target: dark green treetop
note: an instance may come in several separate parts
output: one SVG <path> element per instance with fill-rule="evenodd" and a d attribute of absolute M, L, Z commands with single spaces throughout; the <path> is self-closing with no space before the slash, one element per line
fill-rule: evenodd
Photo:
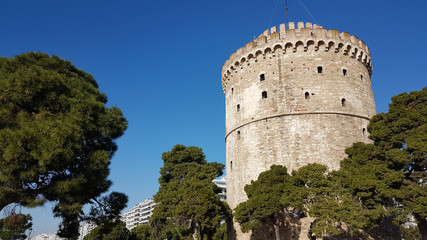
<path fill-rule="evenodd" d="M 249 200 L 238 205 L 235 210 L 235 218 L 240 223 L 243 233 L 252 230 L 257 230 L 267 225 L 272 225 L 275 230 L 276 239 L 280 239 L 279 225 L 291 225 L 283 222 L 296 222 L 300 219 L 309 216 L 315 219 L 310 228 L 311 235 L 317 237 L 328 237 L 332 235 L 348 234 L 353 235 L 360 230 L 370 230 L 377 226 L 387 215 L 388 209 L 384 208 L 384 201 L 389 199 L 392 189 L 386 184 L 380 180 L 374 180 L 373 176 L 384 175 L 391 183 L 401 180 L 401 176 L 389 170 L 384 170 L 384 166 L 366 166 L 366 168 L 347 168 L 351 170 L 339 170 L 328 174 L 326 166 L 315 164 L 310 164 L 288 174 L 285 166 L 273 165 L 269 171 L 261 173 L 256 181 L 251 181 L 250 185 L 244 186 Z M 288 229 L 288 234 L 294 233 L 296 229 Z"/>
<path fill-rule="evenodd" d="M 410 192 L 410 195 L 403 194 L 400 199 L 404 205 L 411 209 L 411 212 L 425 219 L 427 216 L 427 87 L 421 90 L 408 93 L 403 93 L 393 97 L 388 112 L 379 114 L 373 117 L 368 127 L 370 134 L 370 138 L 374 141 L 374 145 L 380 149 L 385 162 L 394 170 L 401 171 L 405 174 L 404 185 L 404 192 Z"/>
<path fill-rule="evenodd" d="M 152 238 L 152 227 L 149 225 L 139 225 L 131 229 L 130 233 L 129 240 L 151 240 Z"/>
<path fill-rule="evenodd" d="M 112 182 L 108 180 L 110 160 L 117 148 L 114 140 L 122 135 L 127 127 L 127 122 L 124 118 L 120 109 L 116 107 L 106 107 L 107 97 L 99 91 L 97 83 L 91 75 L 75 67 L 71 62 L 62 60 L 58 57 L 40 53 L 25 53 L 12 58 L 0 58 L 0 210 L 12 203 L 27 207 L 41 206 L 46 201 L 53 201 L 57 203 L 54 209 L 55 216 L 63 218 L 58 234 L 71 239 L 77 237 L 78 225 L 83 206 L 107 191 Z"/>
<path fill-rule="evenodd" d="M 130 233 L 128 229 L 126 228 L 126 224 L 123 222 L 119 220 L 116 221 L 107 223 L 100 225 L 96 227 L 88 234 L 82 239 L 86 240 L 129 240 Z"/>
<path fill-rule="evenodd" d="M 213 237 L 212 236 L 212 240 L 228 240 L 229 238 L 228 239 L 227 227 L 227 223 L 225 222 L 220 225 L 220 226 L 216 231 Z"/>
<path fill-rule="evenodd" d="M 85 218 L 86 221 L 92 222 L 96 224 L 96 225 L 100 225 L 110 223 L 119 220 L 121 211 L 127 206 L 128 198 L 124 193 L 113 192 L 107 196 L 102 197 L 93 199 L 94 203 L 91 207 L 89 214 Z"/>
<path fill-rule="evenodd" d="M 329 187 L 324 189 L 316 194 L 316 200 L 310 206 L 309 215 L 317 219 L 311 228 L 313 235 L 318 236 L 323 236 L 343 234 L 359 234 L 359 230 L 368 231 L 379 226 L 386 216 L 391 216 L 393 212 L 391 205 L 387 204 L 393 196 L 397 193 L 393 185 L 402 180 L 402 174 L 388 169 L 386 164 L 382 164 L 380 160 L 370 160 L 366 158 L 366 154 L 371 153 L 369 147 L 373 146 L 361 143 L 357 143 L 345 151 L 350 155 L 345 160 L 341 162 L 341 168 L 328 174 L 327 178 Z"/>
<path fill-rule="evenodd" d="M 246 232 L 257 229 L 263 223 L 269 221 L 274 225 L 276 221 L 276 217 L 284 208 L 280 201 L 282 195 L 285 189 L 285 184 L 290 182 L 290 176 L 288 175 L 286 167 L 282 166 L 272 165 L 269 171 L 261 173 L 256 181 L 251 180 L 251 184 L 246 185 L 244 188 L 249 200 L 241 203 L 235 208 L 234 218 L 239 222 L 243 232 Z"/>
<path fill-rule="evenodd" d="M 31 229 L 32 225 L 32 221 L 31 223 L 32 217 L 28 214 L 21 214 L 13 213 L 8 216 L 2 219 L 0 219 L 0 239 L 9 240 L 26 239 L 27 237 L 25 233 L 26 231 Z"/>
<path fill-rule="evenodd" d="M 221 190 L 212 181 L 217 177 L 222 175 L 223 164 L 213 162 L 208 164 L 201 149 L 196 147 L 188 147 L 181 145 L 176 145 L 171 151 L 163 153 L 162 157 L 164 164 L 160 171 L 161 175 L 159 179 L 160 187 L 158 192 L 154 197 L 156 204 L 152 217 L 153 235 L 155 239 L 192 239 L 195 237 L 202 240 L 205 236 L 210 240 L 220 225 L 221 221 L 228 213 L 228 209 L 225 203 L 220 200 L 218 194 Z"/>
<path fill-rule="evenodd" d="M 417 220 L 420 231 L 423 239 L 427 239 L 427 133 L 427 87 L 419 91 L 415 91 L 408 93 L 403 93 L 393 97 L 387 113 L 382 113 L 373 117 L 368 127 L 370 133 L 370 137 L 374 142 L 375 146 L 383 158 L 383 161 L 388 164 L 388 168 L 405 175 L 396 198 L 404 207 L 405 211 L 413 214 Z"/>
<path fill-rule="evenodd" d="M 248 201 L 240 203 L 236 208 L 234 216 L 241 226 L 243 232 L 247 232 L 250 230 L 256 230 L 267 225 L 271 225 L 275 231 L 276 239 L 281 239 L 280 234 L 279 225 L 286 221 L 292 221 L 304 217 L 310 208 L 311 204 L 317 201 L 317 196 L 329 190 L 328 182 L 326 178 L 326 167 L 318 164 L 310 164 L 292 172 L 292 175 L 288 175 L 286 167 L 282 166 L 274 165 L 268 171 L 261 173 L 256 181 L 250 181 L 252 182 L 244 187 L 248 197 Z"/>

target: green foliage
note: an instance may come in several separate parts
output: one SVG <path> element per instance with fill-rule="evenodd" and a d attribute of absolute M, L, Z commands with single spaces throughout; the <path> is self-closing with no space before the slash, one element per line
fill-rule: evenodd
<path fill-rule="evenodd" d="M 215 233 L 212 238 L 212 240 L 228 240 L 227 229 L 227 223 L 224 223 L 220 225 L 220 226 Z"/>
<path fill-rule="evenodd" d="M 422 90 L 409 93 L 403 93 L 392 98 L 392 102 L 389 106 L 389 112 L 376 115 L 372 120 L 368 128 L 371 134 L 370 138 L 374 140 L 374 144 L 382 149 L 384 152 L 385 161 L 389 164 L 391 169 L 399 171 L 403 170 L 405 174 L 404 192 L 411 191 L 412 196 L 404 195 L 402 197 L 403 204 L 411 209 L 413 213 L 417 214 L 421 217 L 427 217 L 427 138 L 427 87 Z"/>
<path fill-rule="evenodd" d="M 395 195 L 396 199 L 403 205 L 405 212 L 409 212 L 413 214 L 418 221 L 419 228 L 424 238 L 427 238 L 427 154 L 427 87 L 421 90 L 408 93 L 402 93 L 392 98 L 388 113 L 382 113 L 377 115 L 372 118 L 368 128 L 370 132 L 370 138 L 374 141 L 374 145 L 380 149 L 383 162 L 387 164 L 388 168 L 396 172 L 395 174 L 404 173 L 404 180 L 392 186 L 399 190 Z"/>
<path fill-rule="evenodd" d="M 292 171 L 292 176 L 286 184 L 283 195 L 281 199 L 281 203 L 287 208 L 293 208 L 296 210 L 302 210 L 307 211 L 309 208 L 308 204 L 315 202 L 318 195 L 322 195 L 326 192 L 330 191 L 330 187 L 329 183 L 326 178 L 327 167 L 319 164 L 309 164 L 303 167 L 302 167 L 296 171 Z M 304 214 L 300 214 L 300 216 L 304 216 Z"/>
<path fill-rule="evenodd" d="M 298 218 L 308 215 L 316 219 L 311 226 L 311 234 L 316 237 L 344 234 L 348 233 L 352 235 L 361 230 L 369 230 L 375 228 L 383 219 L 391 213 L 390 208 L 385 208 L 385 202 L 398 193 L 391 186 L 402 180 L 403 174 L 387 169 L 387 165 L 381 164 L 367 160 L 363 156 L 366 152 L 370 152 L 371 145 L 358 144 L 349 150 L 349 158 L 343 161 L 341 170 L 328 173 L 325 166 L 317 164 L 310 164 L 292 172 L 292 176 L 287 173 L 286 167 L 273 165 L 270 170 L 260 174 L 257 180 L 244 187 L 249 200 L 238 205 L 235 210 L 235 218 L 240 224 L 243 232 L 258 229 L 264 225 L 273 224 L 277 225 L 281 222 L 291 220 L 283 216 Z M 360 164 L 365 161 L 366 165 Z"/>
<path fill-rule="evenodd" d="M 129 231 L 126 227 L 126 225 L 124 222 L 118 221 L 120 223 L 113 227 L 112 229 L 108 234 L 104 235 L 104 236 L 103 240 L 128 240 L 129 238 Z"/>
<path fill-rule="evenodd" d="M 239 222 L 243 232 L 247 232 L 250 230 L 254 230 L 258 228 L 263 224 L 265 224 L 269 221 L 274 223 L 277 219 L 277 215 L 286 207 L 280 201 L 285 189 L 285 185 L 290 182 L 290 177 L 287 173 L 286 167 L 282 166 L 272 165 L 269 171 L 264 172 L 259 175 L 258 180 L 254 181 L 252 180 L 250 185 L 246 185 L 244 189 L 248 197 L 248 200 L 239 204 L 235 209 L 234 218 Z"/>
<path fill-rule="evenodd" d="M 9 240 L 22 239 L 26 239 L 27 236 L 25 234 L 26 231 L 31 229 L 32 225 L 32 218 L 28 213 L 27 215 L 14 213 L 9 216 L 0 220 L 0 239 Z"/>
<path fill-rule="evenodd" d="M 127 206 L 128 198 L 124 193 L 113 192 L 109 195 L 103 197 L 98 200 L 94 199 L 98 205 L 92 205 L 88 218 L 87 216 L 85 220 L 93 222 L 97 225 L 101 225 L 107 223 L 116 221 L 119 218 L 121 210 L 122 210 Z"/>
<path fill-rule="evenodd" d="M 162 157 L 164 164 L 160 171 L 161 175 L 159 179 L 160 187 L 158 193 L 153 197 L 157 204 L 154 210 L 152 218 L 153 235 L 155 239 L 190 239 L 194 235 L 202 239 L 204 235 L 211 237 L 215 234 L 216 230 L 220 225 L 221 219 L 225 217 L 230 213 L 225 203 L 220 200 L 217 194 L 221 191 L 212 181 L 222 174 L 223 165 L 215 162 L 209 163 L 205 160 L 205 156 L 200 148 L 194 147 L 188 147 L 181 145 L 176 145 L 171 151 L 163 153 Z"/>
<path fill-rule="evenodd" d="M 401 235 L 402 235 L 402 239 L 407 240 L 420 240 L 422 239 L 419 231 L 417 227 L 402 227 L 404 226 L 400 227 Z"/>
<path fill-rule="evenodd" d="M 272 225 L 276 231 L 276 238 L 280 239 L 278 228 L 281 222 L 288 221 L 302 217 L 310 210 L 313 204 L 320 204 L 320 199 L 327 193 L 333 191 L 326 176 L 327 167 L 317 164 L 310 164 L 301 168 L 297 171 L 293 171 L 292 175 L 288 175 L 286 167 L 274 165 L 268 171 L 261 173 L 256 181 L 251 181 L 251 184 L 244 187 L 248 197 L 248 200 L 239 204 L 235 209 L 234 217 L 239 222 L 243 232 L 247 232 L 250 230 L 256 230 L 266 225 Z"/>
<path fill-rule="evenodd" d="M 13 202 L 26 207 L 33 207 L 43 205 L 45 201 L 53 201 L 57 203 L 54 209 L 55 216 L 63 218 L 58 235 L 72 239 L 77 237 L 79 220 L 84 205 L 108 190 L 112 182 L 108 180 L 110 160 L 117 148 L 114 140 L 122 135 L 128 124 L 117 107 L 106 107 L 107 99 L 106 95 L 99 92 L 98 85 L 91 75 L 77 68 L 70 62 L 42 53 L 25 53 L 12 58 L 0 58 L 0 210 Z"/>
<path fill-rule="evenodd" d="M 129 240 L 148 240 L 152 239 L 152 227 L 149 225 L 139 225 L 139 226 L 132 228 L 130 234 Z"/>
<path fill-rule="evenodd" d="M 315 201 L 311 201 L 309 215 L 316 218 L 316 220 L 311 229 L 313 235 L 318 236 L 343 234 L 348 233 L 352 235 L 360 230 L 370 230 L 378 226 L 384 218 L 391 215 L 396 209 L 390 206 L 391 200 L 398 193 L 396 188 L 403 179 L 403 174 L 389 169 L 387 164 L 381 161 L 381 156 L 375 146 L 361 143 L 355 143 L 353 147 L 346 150 L 348 158 L 341 162 L 341 168 L 328 174 L 327 183 L 324 188 L 315 187 L 312 189 L 317 191 Z"/>
<path fill-rule="evenodd" d="M 103 224 L 96 227 L 88 234 L 82 239 L 86 240 L 128 240 L 130 235 L 129 231 L 126 227 L 125 223 L 119 220 L 116 220 L 118 221 Z"/>

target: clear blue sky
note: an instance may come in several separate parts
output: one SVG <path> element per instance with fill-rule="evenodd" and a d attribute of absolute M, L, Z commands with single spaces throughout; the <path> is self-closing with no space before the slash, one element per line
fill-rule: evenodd
<path fill-rule="evenodd" d="M 232 53 L 268 28 L 284 22 L 284 0 L 186 0 L 182 1 L 172 0 L 157 1 L 145 0 L 79 0 L 69 1 L 47 0 L 0 0 L 0 56 L 11 57 L 24 52 L 39 51 L 57 55 L 64 59 L 72 61 L 76 66 L 94 75 L 100 86 L 101 91 L 109 96 L 109 104 L 120 107 L 129 122 L 129 127 L 123 137 L 118 140 L 119 149 L 112 160 L 110 178 L 115 182 L 111 190 L 126 193 L 129 197 L 128 209 L 156 193 L 158 188 L 159 169 L 162 165 L 161 153 L 169 150 L 176 144 L 193 145 L 203 148 L 208 160 L 225 163 L 225 151 L 224 136 L 225 130 L 224 97 L 221 86 L 221 67 Z M 394 0 L 288 0 L 291 21 L 298 21 L 318 23 L 327 29 L 335 29 L 356 35 L 370 47 L 374 67 L 372 82 L 378 112 L 385 112 L 392 96 L 405 91 L 419 90 L 427 85 L 427 14 L 427 0 L 398 1 Z M 51 217 L 52 204 L 31 211 L 34 218 L 34 235 L 43 232 L 55 232 L 58 222 Z M 316 20 L 308 14 L 303 5 L 309 10 Z"/>

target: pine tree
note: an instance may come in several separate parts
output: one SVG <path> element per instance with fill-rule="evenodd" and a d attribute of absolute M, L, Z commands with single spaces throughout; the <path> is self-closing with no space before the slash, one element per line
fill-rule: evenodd
<path fill-rule="evenodd" d="M 56 203 L 54 210 L 55 216 L 63 218 L 58 235 L 72 239 L 77 237 L 79 222 L 83 206 L 107 191 L 112 183 L 108 180 L 110 160 L 117 148 L 114 140 L 122 135 L 127 126 L 127 121 L 123 118 L 121 110 L 116 107 L 106 107 L 107 97 L 99 91 L 97 83 L 91 75 L 75 67 L 71 62 L 63 60 L 58 57 L 40 53 L 25 53 L 12 58 L 0 58 L 0 210 L 11 204 L 15 204 L 26 207 L 42 206 L 48 200 Z"/>
<path fill-rule="evenodd" d="M 391 187 L 399 190 L 393 196 L 394 200 L 401 204 L 404 209 L 404 214 L 408 213 L 413 214 L 418 222 L 418 226 L 423 239 L 427 239 L 427 148 L 427 87 L 421 90 L 408 93 L 403 93 L 393 97 L 387 113 L 382 113 L 375 116 L 371 119 L 368 129 L 370 133 L 370 137 L 374 142 L 365 158 L 372 159 L 374 154 L 376 159 L 380 159 L 381 163 L 387 165 L 388 169 L 393 170 L 392 177 L 386 175 L 382 180 Z M 402 175 L 402 181 L 396 183 L 392 181 L 396 175 Z"/>
<path fill-rule="evenodd" d="M 222 175 L 223 164 L 213 162 L 208 163 L 201 149 L 196 147 L 188 147 L 181 145 L 176 145 L 171 151 L 163 153 L 162 157 L 164 164 L 160 171 L 161 175 L 159 179 L 160 187 L 158 192 L 154 197 L 156 204 L 152 217 L 153 234 L 155 239 L 204 239 L 204 237 L 211 239 L 220 225 L 222 219 L 226 216 L 228 209 L 224 202 L 222 202 L 217 194 L 221 191 L 212 181 L 216 178 Z"/>

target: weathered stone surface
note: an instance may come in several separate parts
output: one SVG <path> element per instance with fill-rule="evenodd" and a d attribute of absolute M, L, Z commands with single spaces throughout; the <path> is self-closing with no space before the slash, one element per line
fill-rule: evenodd
<path fill-rule="evenodd" d="M 330 170 L 339 168 L 339 163 L 345 156 L 344 150 L 354 142 L 369 142 L 366 129 L 370 119 L 376 112 L 370 78 L 372 71 L 369 49 L 364 43 L 353 36 L 333 30 L 327 31 L 318 25 L 306 24 L 299 23 L 297 29 L 292 29 L 296 24 L 289 24 L 289 30 L 285 30 L 282 23 L 280 30 L 274 29 L 271 36 L 268 30 L 259 38 L 234 54 L 225 63 L 222 73 L 223 90 L 226 96 L 226 110 L 227 200 L 231 208 L 235 208 L 240 202 L 247 200 L 244 186 L 257 178 L 260 173 L 267 170 L 274 164 L 284 165 L 290 171 L 311 163 L 319 163 L 327 165 Z M 235 223 L 236 239 L 251 239 L 251 233 L 243 234 Z M 299 239 L 307 239 L 306 234 L 299 234 Z M 302 233 L 307 227 L 302 226 Z"/>

